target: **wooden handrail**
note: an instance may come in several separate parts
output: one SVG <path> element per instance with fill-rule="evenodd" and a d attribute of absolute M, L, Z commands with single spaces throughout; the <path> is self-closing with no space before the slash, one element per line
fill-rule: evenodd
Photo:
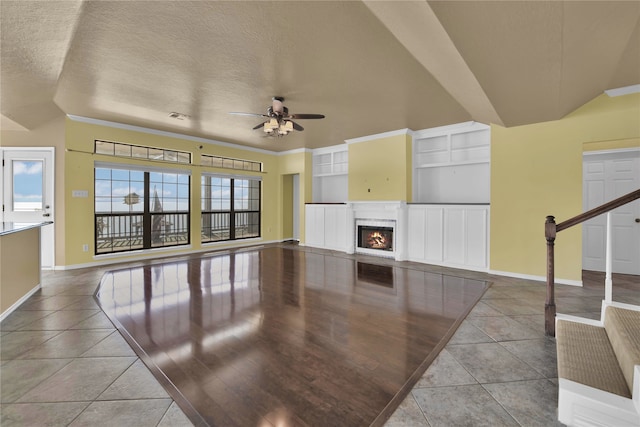
<path fill-rule="evenodd" d="M 554 244 L 557 233 L 561 231 L 617 208 L 640 198 L 640 189 L 639 189 L 611 201 L 560 223 L 556 225 L 554 216 L 547 216 L 545 223 L 545 236 L 547 243 L 547 275 L 545 309 L 545 332 L 547 336 L 555 336 L 555 323 L 556 309 L 554 297 Z"/>
<path fill-rule="evenodd" d="M 640 188 L 639 190 L 634 191 L 588 211 L 560 223 L 556 225 L 556 233 L 595 217 L 640 198 Z"/>

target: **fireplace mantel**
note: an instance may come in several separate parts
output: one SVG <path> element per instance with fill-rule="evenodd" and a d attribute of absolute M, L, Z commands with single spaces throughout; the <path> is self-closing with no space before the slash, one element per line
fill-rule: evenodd
<path fill-rule="evenodd" d="M 353 238 L 345 252 L 352 254 L 356 252 L 386 257 L 391 257 L 398 261 L 402 261 L 406 260 L 406 236 L 405 229 L 407 203 L 400 201 L 361 201 L 347 203 L 348 215 L 353 218 L 347 225 L 348 228 L 351 223 L 351 228 L 346 230 Z M 366 224 L 371 225 L 390 226 L 394 228 L 394 250 L 390 253 L 369 250 L 365 250 L 357 248 L 357 224 Z"/>
<path fill-rule="evenodd" d="M 489 204 L 457 204 L 453 205 L 437 204 L 409 204 L 403 201 L 354 201 L 341 204 L 306 204 L 305 245 L 341 251 L 350 254 L 363 253 L 393 258 L 398 261 L 412 261 L 480 271 L 488 271 L 489 225 Z M 394 225 L 394 248 L 393 253 L 361 251 L 357 249 L 357 222 L 365 222 Z"/>

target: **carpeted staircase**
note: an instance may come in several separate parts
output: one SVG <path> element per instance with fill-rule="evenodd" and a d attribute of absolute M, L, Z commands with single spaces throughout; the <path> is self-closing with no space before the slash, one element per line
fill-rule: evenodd
<path fill-rule="evenodd" d="M 558 418 L 562 423 L 572 426 L 640 426 L 640 306 L 635 306 L 616 303 L 603 303 L 601 321 L 558 315 L 556 322 L 556 329 L 559 387 Z"/>

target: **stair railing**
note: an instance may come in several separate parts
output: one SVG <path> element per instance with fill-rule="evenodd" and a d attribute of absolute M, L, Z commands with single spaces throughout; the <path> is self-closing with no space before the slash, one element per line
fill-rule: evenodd
<path fill-rule="evenodd" d="M 560 223 L 556 225 L 554 216 L 547 216 L 545 223 L 545 236 L 547 243 L 547 275 L 545 309 L 545 334 L 548 336 L 555 336 L 555 322 L 556 310 L 554 292 L 554 246 L 556 234 L 561 231 L 581 223 L 602 214 L 607 213 L 606 237 L 606 245 L 605 300 L 611 303 L 612 297 L 612 286 L 611 271 L 612 265 L 611 242 L 611 216 L 610 211 L 640 198 L 640 189 L 639 189 Z"/>

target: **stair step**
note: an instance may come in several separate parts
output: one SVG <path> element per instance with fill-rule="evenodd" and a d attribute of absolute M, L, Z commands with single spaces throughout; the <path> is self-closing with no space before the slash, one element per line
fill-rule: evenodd
<path fill-rule="evenodd" d="M 605 312 L 605 327 L 612 347 L 615 353 L 629 389 L 633 390 L 634 365 L 640 365 L 640 311 L 631 310 L 618 307 L 608 306 Z"/>
<path fill-rule="evenodd" d="M 631 399 L 631 393 L 619 364 L 605 328 L 581 323 L 563 320 L 558 320 L 556 326 L 556 336 L 558 359 L 558 373 L 559 377 L 622 396 Z"/>

